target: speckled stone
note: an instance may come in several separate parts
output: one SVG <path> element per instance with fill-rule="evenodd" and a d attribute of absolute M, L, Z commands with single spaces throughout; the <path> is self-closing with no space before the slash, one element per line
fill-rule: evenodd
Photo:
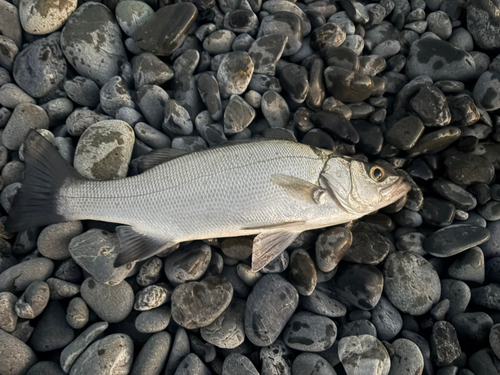
<path fill-rule="evenodd" d="M 339 341 L 338 351 L 340 360 L 345 370 L 348 375 L 363 375 L 367 374 L 388 375 L 390 368 L 390 360 L 388 352 L 382 343 L 376 338 L 370 335 L 353 336 L 345 337 Z"/>
<path fill-rule="evenodd" d="M 23 0 L 19 2 L 19 16 L 22 27 L 28 33 L 36 35 L 42 35 L 52 33 L 61 27 L 76 8 L 78 4 L 76 0 L 63 1 L 45 0 Z"/>
<path fill-rule="evenodd" d="M 291 317 L 286 326 L 283 332 L 283 340 L 292 349 L 311 352 L 320 352 L 329 349 L 333 344 L 337 335 L 337 328 L 334 322 L 330 319 L 326 317 L 308 312 L 298 312 Z"/>

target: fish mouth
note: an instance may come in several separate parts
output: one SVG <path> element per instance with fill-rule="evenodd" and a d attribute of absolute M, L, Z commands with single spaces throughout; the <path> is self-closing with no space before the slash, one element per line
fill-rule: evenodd
<path fill-rule="evenodd" d="M 411 190 L 411 185 L 407 182 L 405 182 L 403 177 L 399 177 L 399 179 L 392 184 L 382 190 L 389 198 L 397 198 L 396 200 L 398 199 L 407 193 Z"/>

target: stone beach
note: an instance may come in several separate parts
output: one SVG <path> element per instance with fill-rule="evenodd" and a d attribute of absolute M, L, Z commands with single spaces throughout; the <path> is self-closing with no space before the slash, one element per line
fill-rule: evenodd
<path fill-rule="evenodd" d="M 173 0 L 0 0 L 0 375 L 90 374 L 113 375 L 500 375 L 500 1 L 496 0 Z M 302 233 L 288 248 L 257 273 L 251 270 L 253 237 L 219 238 L 180 244 L 175 251 L 163 251 L 148 259 L 114 267 L 120 248 L 115 224 L 93 221 L 70 221 L 10 234 L 4 226 L 25 172 L 25 137 L 35 129 L 87 180 L 115 180 L 145 172 L 142 156 L 160 150 L 201 151 L 232 141 L 280 139 L 328 149 L 344 156 L 374 163 L 402 175 L 412 188 L 405 198 L 354 222 Z M 210 213 L 199 211 L 200 216 L 210 221 Z M 221 160 L 221 168 L 233 161 Z"/>

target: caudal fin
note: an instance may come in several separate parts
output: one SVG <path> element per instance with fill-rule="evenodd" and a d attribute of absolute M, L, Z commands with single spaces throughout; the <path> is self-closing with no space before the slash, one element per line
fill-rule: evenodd
<path fill-rule="evenodd" d="M 76 170 L 66 161 L 62 157 L 52 144 L 36 131 L 31 130 L 24 143 L 25 167 L 24 178 L 21 189 L 17 192 L 6 223 L 6 230 L 10 232 L 19 232 L 34 227 L 47 225 L 67 220 L 64 216 L 58 213 L 58 197 L 61 186 L 69 179 L 83 179 Z"/>

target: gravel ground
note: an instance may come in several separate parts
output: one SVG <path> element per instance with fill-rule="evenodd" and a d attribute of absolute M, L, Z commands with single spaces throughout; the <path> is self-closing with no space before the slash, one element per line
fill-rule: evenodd
<path fill-rule="evenodd" d="M 500 375 L 500 71 L 500 2 L 485 0 L 269 0 L 197 0 L 174 3 L 164 0 L 83 2 L 73 0 L 0 0 L 0 375 L 28 374 L 303 375 Z M 119 247 L 114 225 L 94 221 L 60 223 L 16 233 L 6 232 L 4 225 L 25 170 L 23 141 L 31 128 L 39 131 L 85 178 L 101 180 L 122 178 L 142 172 L 139 158 L 156 149 L 202 150 L 233 140 L 272 138 L 301 142 L 396 169 L 413 187 L 406 198 L 354 223 L 301 234 L 288 249 L 258 273 L 250 269 L 252 238 L 215 239 L 184 244 L 176 252 L 113 268 Z"/>

